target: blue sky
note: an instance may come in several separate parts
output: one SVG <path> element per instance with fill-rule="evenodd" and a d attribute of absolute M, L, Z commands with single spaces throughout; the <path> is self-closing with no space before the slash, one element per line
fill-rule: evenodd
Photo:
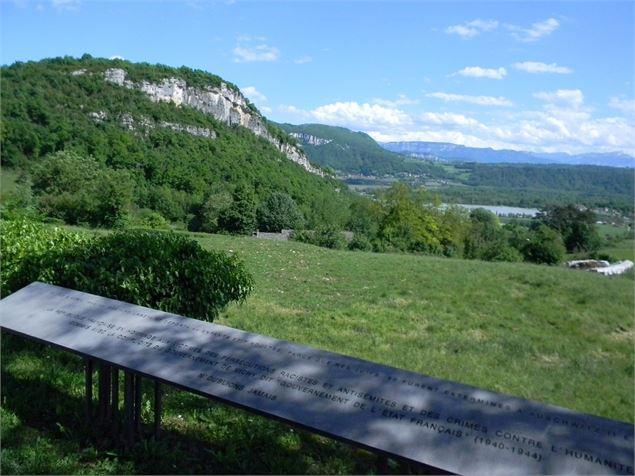
<path fill-rule="evenodd" d="M 212 72 L 239 86 L 267 117 L 276 121 L 293 123 L 318 122 L 369 132 L 376 140 L 421 140 L 451 142 L 472 146 L 541 151 L 591 152 L 622 151 L 635 155 L 634 46 L 635 1 L 553 1 L 549 2 L 363 1 L 166 1 L 0 0 L 1 41 L 0 52 L 2 64 L 67 55 L 119 56 L 128 60 L 191 67 Z"/>

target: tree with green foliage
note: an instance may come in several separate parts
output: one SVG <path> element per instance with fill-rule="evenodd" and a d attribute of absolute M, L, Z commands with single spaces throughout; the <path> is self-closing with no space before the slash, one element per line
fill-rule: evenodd
<path fill-rule="evenodd" d="M 376 239 L 379 229 L 379 225 L 382 220 L 384 211 L 380 202 L 376 200 L 372 200 L 366 197 L 358 196 L 351 203 L 349 208 L 350 212 L 350 217 L 347 225 L 347 229 L 353 232 L 356 236 L 365 236 L 368 240 L 372 240 Z"/>
<path fill-rule="evenodd" d="M 413 190 L 403 183 L 396 183 L 382 194 L 385 213 L 379 228 L 378 237 L 385 249 L 436 254 L 442 252 L 441 239 L 441 228 L 432 198 L 425 190 Z"/>
<path fill-rule="evenodd" d="M 283 229 L 292 229 L 301 228 L 304 223 L 304 218 L 295 201 L 288 194 L 281 192 L 274 192 L 263 201 L 258 208 L 257 213 L 257 221 L 258 229 L 267 232 L 279 232 Z"/>
<path fill-rule="evenodd" d="M 231 204 L 220 212 L 218 219 L 219 228 L 224 231 L 234 234 L 251 235 L 256 229 L 256 202 L 254 192 L 252 188 L 244 184 L 238 184 L 232 194 L 232 200 Z"/>
<path fill-rule="evenodd" d="M 601 239 L 597 230 L 596 223 L 597 218 L 595 214 L 592 210 L 570 204 L 565 205 L 555 205 L 544 208 L 536 217 L 537 222 L 541 223 L 559 232 L 563 239 L 567 252 L 593 251 L 598 249 L 601 244 Z"/>
<path fill-rule="evenodd" d="M 528 240 L 524 245 L 521 250 L 525 260 L 539 264 L 544 264 L 555 265 L 563 260 L 566 250 L 561 235 L 555 230 L 543 224 L 540 224 L 532 228 Z"/>
<path fill-rule="evenodd" d="M 107 169 L 91 157 L 87 157 L 71 152 L 61 151 L 43 158 L 35 167 L 32 174 L 32 188 L 39 208 L 45 215 L 62 219 L 70 224 L 87 223 L 94 225 L 112 227 L 117 226 L 128 212 L 132 201 L 133 181 L 128 171 Z"/>
<path fill-rule="evenodd" d="M 221 188 L 211 193 L 201 205 L 195 207 L 193 216 L 188 225 L 189 231 L 201 231 L 209 233 L 216 233 L 220 231 L 219 218 L 232 204 L 232 198 L 231 194 Z"/>
<path fill-rule="evenodd" d="M 520 251 L 510 242 L 510 234 L 506 229 L 501 226 L 499 219 L 494 213 L 482 208 L 476 208 L 470 212 L 469 219 L 469 227 L 465 239 L 464 257 L 470 259 L 479 259 L 487 261 L 502 261 L 519 262 L 523 260 L 523 256 Z"/>
<path fill-rule="evenodd" d="M 308 226 L 313 228 L 322 227 L 328 227 L 342 230 L 348 221 L 349 217 L 348 202 L 346 207 L 342 207 L 342 193 L 339 188 L 332 193 L 326 193 L 320 196 L 305 215 Z"/>
<path fill-rule="evenodd" d="M 487 251 L 493 244 L 503 240 L 500 222 L 497 216 L 490 211 L 483 208 L 472 209 L 469 215 L 469 229 L 465 240 L 464 257 L 468 259 L 485 259 L 485 255 Z"/>
<path fill-rule="evenodd" d="M 443 255 L 450 257 L 462 257 L 464 252 L 465 240 L 469 230 L 469 222 L 468 215 L 464 208 L 455 205 L 451 205 L 440 211 L 440 224 L 442 236 L 441 243 L 443 250 Z"/>

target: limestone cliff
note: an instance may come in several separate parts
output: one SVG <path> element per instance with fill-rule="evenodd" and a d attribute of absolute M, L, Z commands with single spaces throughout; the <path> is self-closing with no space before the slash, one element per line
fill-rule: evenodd
<path fill-rule="evenodd" d="M 297 139 L 300 143 L 305 144 L 316 146 L 324 145 L 334 141 L 331 139 L 327 139 L 315 136 L 307 133 L 301 132 L 292 132 L 288 134 Z"/>
<path fill-rule="evenodd" d="M 136 83 L 127 79 L 125 70 L 117 68 L 112 68 L 105 71 L 104 76 L 105 80 L 130 89 L 138 89 L 145 93 L 155 102 L 171 102 L 178 106 L 189 106 L 211 115 L 216 119 L 231 126 L 242 126 L 270 142 L 291 160 L 299 164 L 312 173 L 322 176 L 323 172 L 311 165 L 303 151 L 297 147 L 280 141 L 269 133 L 262 117 L 248 106 L 247 102 L 240 92 L 230 88 L 224 82 L 218 87 L 210 87 L 203 89 L 189 87 L 184 79 L 176 78 L 168 78 L 159 83 L 144 81 Z"/>

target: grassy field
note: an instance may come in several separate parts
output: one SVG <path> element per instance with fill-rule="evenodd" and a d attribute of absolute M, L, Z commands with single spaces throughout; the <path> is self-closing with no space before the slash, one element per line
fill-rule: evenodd
<path fill-rule="evenodd" d="M 614 419 L 633 422 L 634 295 L 633 276 L 608 278 L 590 273 L 527 264 L 491 263 L 415 256 L 333 251 L 293 242 L 278 242 L 190 233 L 206 248 L 224 250 L 242 257 L 256 280 L 255 291 L 243 305 L 231 305 L 218 323 L 378 362 Z M 399 466 L 383 467 L 374 455 L 176 390 L 168 392 L 165 403 L 165 437 L 159 443 L 141 442 L 124 454 L 109 438 L 84 425 L 82 404 L 83 386 L 82 364 L 79 359 L 4 335 L 2 342 L 2 473 L 173 473 L 244 473 L 309 474 L 403 472 Z"/>

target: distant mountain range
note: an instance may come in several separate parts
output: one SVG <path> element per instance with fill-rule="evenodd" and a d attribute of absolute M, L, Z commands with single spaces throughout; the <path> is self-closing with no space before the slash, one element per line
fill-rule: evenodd
<path fill-rule="evenodd" d="M 440 159 L 449 161 L 488 163 L 561 164 L 572 165 L 595 165 L 617 167 L 635 167 L 635 157 L 620 152 L 602 153 L 591 153 L 571 155 L 566 153 L 536 153 L 512 150 L 497 150 L 490 148 L 477 148 L 449 143 L 413 141 L 414 142 L 394 142 L 380 143 L 381 146 L 387 150 L 411 157 L 426 159 Z"/>

